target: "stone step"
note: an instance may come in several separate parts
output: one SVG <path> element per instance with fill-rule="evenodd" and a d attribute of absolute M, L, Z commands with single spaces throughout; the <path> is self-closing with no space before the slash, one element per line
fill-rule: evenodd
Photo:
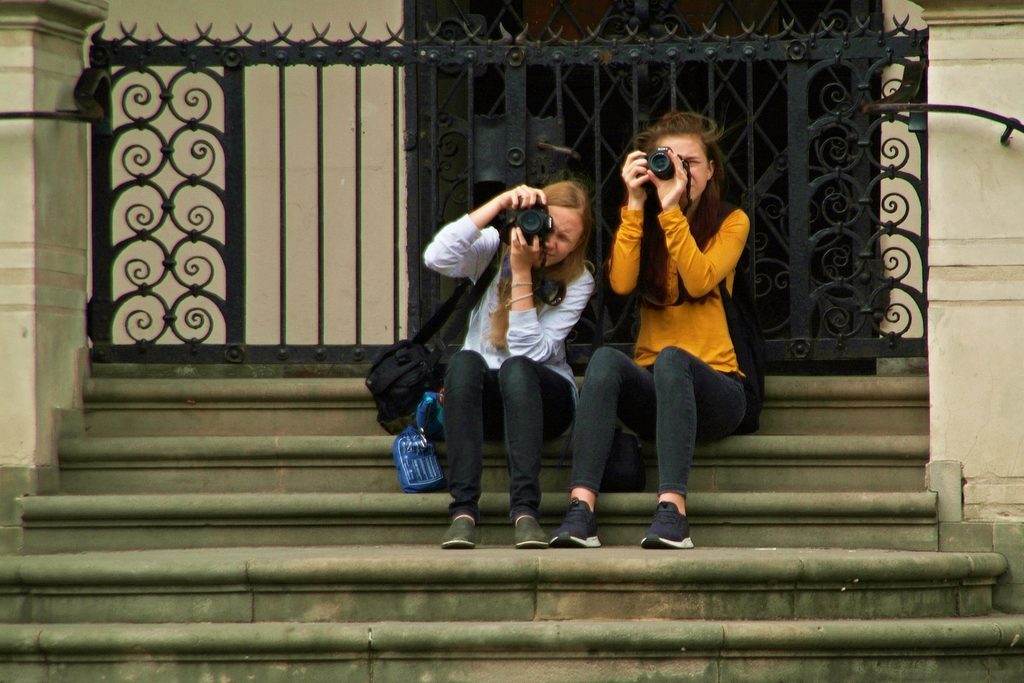
<path fill-rule="evenodd" d="M 654 681 L 818 683 L 835 679 L 847 683 L 1024 680 L 1023 618 L 996 615 L 970 618 L 865 620 L 713 621 L 422 622 L 376 622 L 343 624 L 30 624 L 0 625 L 0 665 L 8 681 L 86 681 L 168 683 L 184 681 L 227 681 L 325 683 L 347 682 L 404 683 L 411 681 L 572 681 L 581 683 Z"/>
<path fill-rule="evenodd" d="M 241 436 L 300 436 L 381 435 L 382 431 L 375 421 L 375 408 L 361 378 L 273 379 L 153 379 L 90 378 L 84 385 L 85 412 L 84 425 L 67 424 L 67 430 L 98 436 L 179 436 L 202 435 Z M 761 424 L 761 434 L 928 434 L 928 377 L 767 377 L 766 398 Z"/>
<path fill-rule="evenodd" d="M 391 452 L 393 436 L 246 436 L 102 437 L 69 438 L 60 441 L 61 491 L 70 494 L 212 493 L 271 492 L 400 492 Z M 733 437 L 697 447 L 690 484 L 694 492 L 793 491 L 921 491 L 925 488 L 924 467 L 928 459 L 928 437 L 915 435 L 754 435 Z M 547 443 L 541 478 L 543 491 L 565 491 L 571 475 L 571 454 L 560 470 L 557 465 L 564 448 L 564 438 Z M 507 491 L 509 482 L 503 444 L 490 442 L 485 449 L 483 488 L 488 491 Z M 655 444 L 643 444 L 648 464 L 648 491 L 657 491 L 657 465 Z M 444 466 L 445 444 L 440 442 L 437 447 Z"/>
<path fill-rule="evenodd" d="M 682 552 L 649 552 L 636 548 L 512 551 L 508 547 L 448 552 L 434 546 L 352 546 L 320 548 L 246 548 L 0 557 L 0 619 L 3 623 L 224 622 L 500 621 L 698 619 L 866 619 L 986 616 L 992 609 L 992 587 L 1007 565 L 1002 554 L 810 549 L 698 549 Z"/>
<path fill-rule="evenodd" d="M 345 493 L 341 494 L 177 494 L 86 496 L 63 495 L 18 498 L 24 527 L 22 553 L 52 553 L 97 550 L 283 545 L 288 546 L 422 544 L 437 544 L 448 524 L 448 494 Z M 934 493 L 789 492 L 785 493 L 692 493 L 687 500 L 694 542 L 703 547 L 832 547 L 937 550 L 936 498 Z M 603 494 L 597 506 L 601 540 L 608 545 L 636 545 L 650 523 L 655 503 L 653 494 Z M 507 494 L 486 492 L 481 499 L 480 542 L 484 545 L 511 545 L 512 537 Z M 561 520 L 568 503 L 565 493 L 545 493 L 540 506 L 549 526 Z"/>
<path fill-rule="evenodd" d="M 85 433 L 96 436 L 223 435 L 227 436 L 274 435 L 326 436 L 349 435 L 379 435 L 384 433 L 376 421 L 376 411 L 371 397 L 361 378 L 272 379 L 115 379 L 93 378 L 85 382 L 83 389 L 85 404 Z"/>

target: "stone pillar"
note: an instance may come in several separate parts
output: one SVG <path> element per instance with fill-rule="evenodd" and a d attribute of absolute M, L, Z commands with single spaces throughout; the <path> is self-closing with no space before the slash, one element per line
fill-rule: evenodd
<path fill-rule="evenodd" d="M 81 407 L 81 377 L 86 359 L 85 315 L 88 230 L 88 125 L 79 123 L 34 120 L 0 121 L 0 552 L 17 551 L 20 546 L 20 519 L 15 498 L 56 488 L 56 445 L 61 412 Z M 4 111 L 51 111 L 74 108 L 71 91 L 83 68 L 84 28 L 105 18 L 107 0 L 0 0 L 0 108 Z"/>
<path fill-rule="evenodd" d="M 1014 133 L 1006 148 L 998 142 L 1004 126 L 965 115 L 930 114 L 928 122 L 929 218 L 929 356 L 931 411 L 931 475 L 955 484 L 951 471 L 962 471 L 962 521 L 950 519 L 948 503 L 944 516 L 949 522 L 940 529 L 940 548 L 995 549 L 1010 558 L 1010 575 L 1003 580 L 996 596 L 1000 610 L 1024 612 L 1024 387 L 1024 226 L 1019 203 L 1024 186 L 1024 133 Z M 923 17 L 929 28 L 928 102 L 965 105 L 1024 119 L 1024 0 L 918 0 L 925 10 Z"/>

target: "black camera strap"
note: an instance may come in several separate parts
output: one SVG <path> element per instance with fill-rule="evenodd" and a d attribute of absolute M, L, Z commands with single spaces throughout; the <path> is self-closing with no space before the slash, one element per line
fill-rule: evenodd
<path fill-rule="evenodd" d="M 435 312 L 417 333 L 411 341 L 416 344 L 425 344 L 436 335 L 454 313 L 455 316 L 447 326 L 435 345 L 428 361 L 434 366 L 446 348 L 461 332 L 465 326 L 471 311 L 481 299 L 494 277 L 500 246 L 486 268 L 470 289 L 471 280 L 465 277 L 449 297 Z M 471 290 L 468 298 L 462 299 L 467 289 Z"/>

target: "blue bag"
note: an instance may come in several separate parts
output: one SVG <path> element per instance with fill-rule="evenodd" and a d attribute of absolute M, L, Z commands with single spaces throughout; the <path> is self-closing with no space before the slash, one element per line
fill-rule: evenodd
<path fill-rule="evenodd" d="M 433 446 L 414 425 L 409 425 L 397 436 L 393 446 L 393 457 L 402 490 L 407 493 L 429 492 L 447 487 L 447 483 Z"/>
<path fill-rule="evenodd" d="M 423 397 L 418 405 L 414 414 L 414 421 L 421 434 L 428 439 L 435 441 L 443 441 L 445 437 L 443 419 L 443 397 L 441 393 L 428 391 L 424 393 Z"/>

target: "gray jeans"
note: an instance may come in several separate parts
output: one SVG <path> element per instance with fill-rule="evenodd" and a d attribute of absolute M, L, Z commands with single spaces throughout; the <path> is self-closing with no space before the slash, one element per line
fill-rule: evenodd
<path fill-rule="evenodd" d="M 484 440 L 504 438 L 510 479 L 510 506 L 512 519 L 524 514 L 538 518 L 541 493 L 539 481 L 542 459 L 543 442 L 564 433 L 574 418 L 573 388 L 567 379 L 549 367 L 525 357 L 513 357 L 506 360 L 499 370 L 491 370 L 482 356 L 472 351 L 459 351 L 448 363 L 445 378 L 444 416 L 449 474 L 449 490 L 453 498 L 449 508 L 451 517 L 466 513 L 479 521 L 478 501 L 481 491 Z"/>
<path fill-rule="evenodd" d="M 598 493 L 613 438 L 616 417 L 643 439 L 656 441 L 659 471 L 659 493 L 672 492 L 686 495 L 695 442 L 715 440 L 731 434 L 742 420 L 745 409 L 745 395 L 739 375 L 720 373 L 691 354 L 677 347 L 667 347 L 659 353 L 651 371 L 638 365 L 629 356 L 610 348 L 601 348 L 596 352 L 588 365 L 579 402 L 574 433 L 574 449 L 571 487 L 581 487 Z"/>

